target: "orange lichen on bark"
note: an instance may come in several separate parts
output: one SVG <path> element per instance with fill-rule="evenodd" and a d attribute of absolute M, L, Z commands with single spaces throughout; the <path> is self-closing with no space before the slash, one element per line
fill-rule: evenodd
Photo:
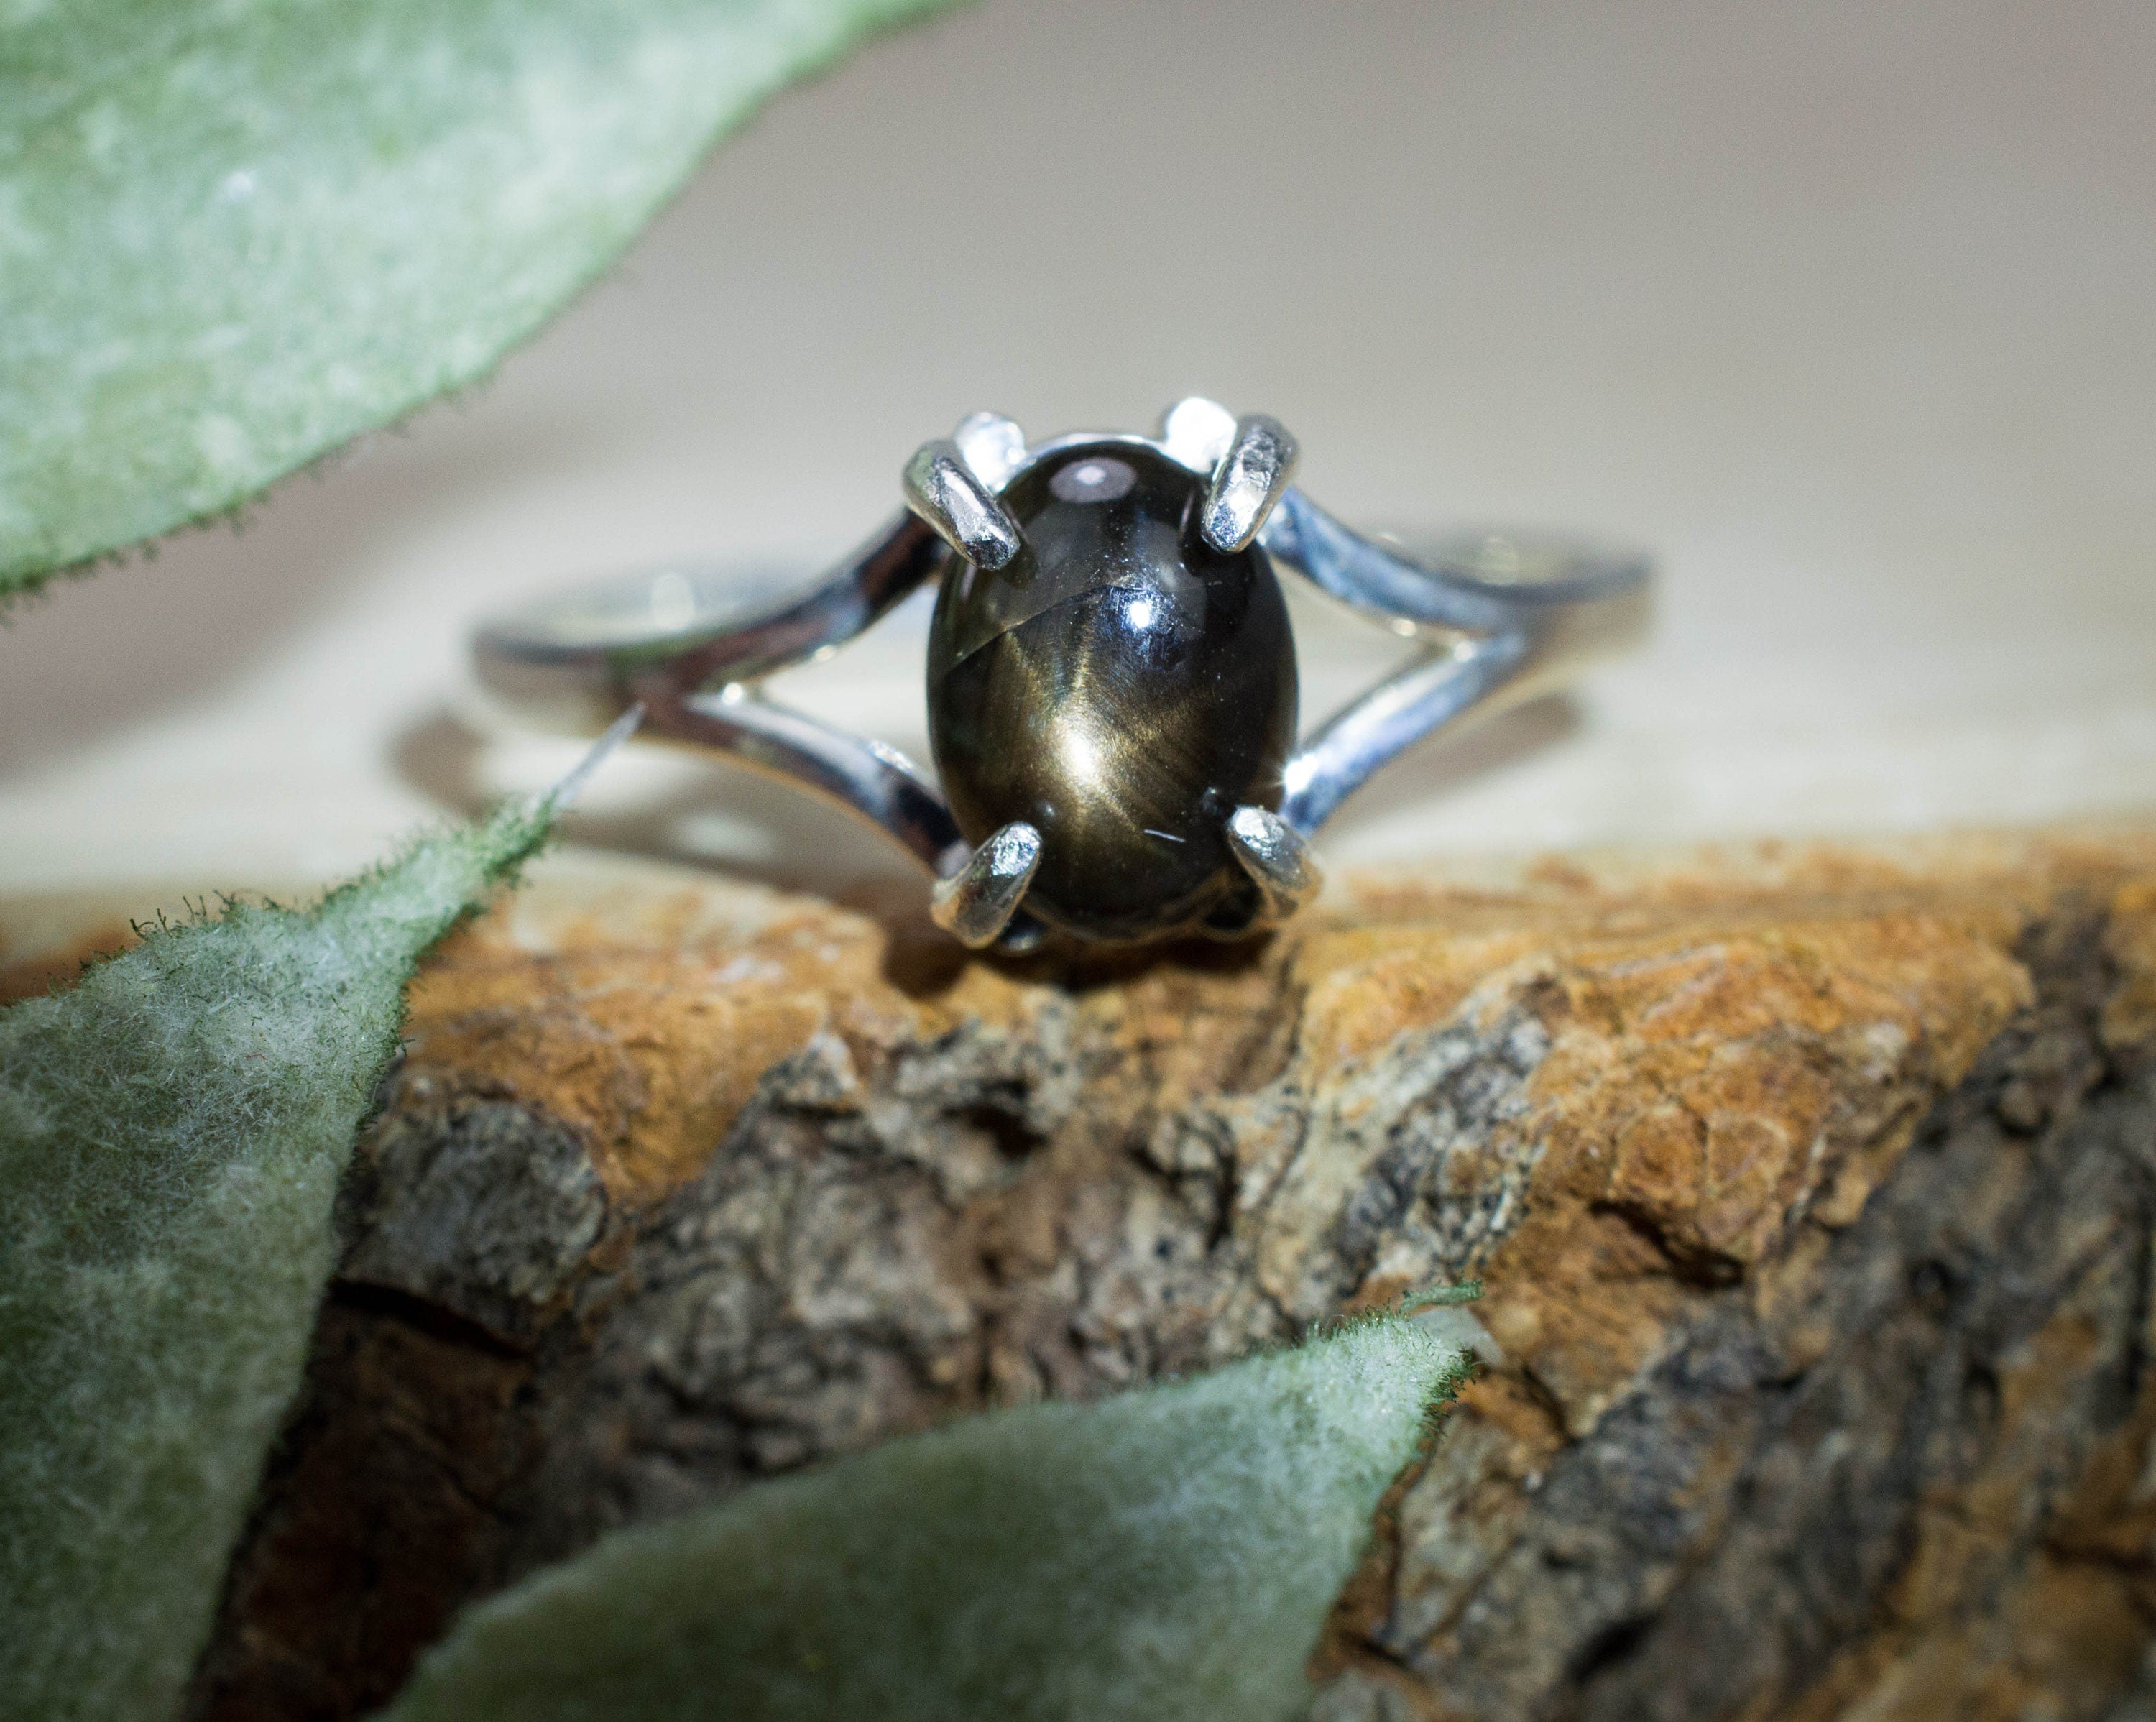
<path fill-rule="evenodd" d="M 1484 1318 L 1501 1344 L 1525 1358 L 1580 1433 L 1650 1358 L 1691 1286 L 1730 1283 L 1783 1248 L 1800 1221 L 1845 1221 L 1905 1146 L 1922 1105 L 1959 1079 L 2028 995 L 2027 977 L 2009 954 L 2022 918 L 1993 908 L 1964 916 L 1867 915 L 1787 923 L 1767 930 L 1694 929 L 1620 940 L 1593 937 L 1540 958 L 1532 991 L 1553 1036 L 1552 1051 L 1534 1077 L 1532 1108 L 1507 1133 L 1541 1142 L 1525 1218 L 1487 1264 Z"/>
<path fill-rule="evenodd" d="M 1352 887 L 1306 920 L 1254 945 L 969 959 L 910 912 L 878 917 L 728 886 L 540 882 L 441 952 L 413 994 L 410 1055 L 388 1113 L 409 1139 L 458 1150 L 456 1094 L 518 1102 L 506 1165 L 552 1120 L 588 1149 L 612 1205 L 588 1266 L 605 1284 L 575 1309 L 609 1347 L 606 1393 L 547 1413 L 547 1441 L 578 1429 L 579 1478 L 630 1478 L 630 1459 L 720 1488 L 983 1406 L 1199 1369 L 1445 1279 L 1480 1277 L 1488 1360 L 1427 1466 L 1396 1489 L 1373 1561 L 1342 1603 L 1319 1672 L 1380 1684 L 1398 1712 L 1488 1721 L 1545 1709 L 1600 1671 L 1727 1540 L 1771 1569 L 1770 1537 L 1733 1479 L 1839 1465 L 1833 1445 L 1778 1447 L 1761 1406 L 1849 1381 L 1858 1444 L 1898 1439 L 1894 1385 L 1923 1374 L 1933 1331 L 1911 1278 L 1978 1234 L 2005 1282 L 2068 1283 L 2057 1254 L 2112 1261 L 2124 1216 L 2110 1194 L 2066 1200 L 2035 1167 L 2102 1160 L 2055 1130 L 2156 1045 L 2156 838 L 1982 842 L 1873 855 L 1784 848 L 1671 866 L 1578 860 L 1494 878 Z M 1908 1528 L 1850 1530 L 1902 1550 L 1827 1651 L 1722 1714 L 1765 1722 L 2018 1715 L 2033 1695 L 2105 1689 L 2148 1632 L 2155 1399 L 2085 1457 L 2061 1452 L 2077 1422 L 2056 1401 L 2114 1365 L 2087 1349 L 2118 1322 L 2068 1308 L 2020 1348 L 1938 1326 L 1984 1361 L 1983 1461 L 1883 1498 Z M 1580 1625 L 1565 1574 L 1621 1586 L 1644 1558 L 1625 1536 L 1691 1539 L 1615 1617 Z M 1938 1172 L 1944 1140 L 1979 1144 L 1935 1210 L 1952 1236 L 1878 1235 L 1875 1220 Z M 2045 1200 L 2074 1220 L 2033 1262 L 1999 1216 Z M 1870 1318 L 1835 1288 L 1878 1284 L 1910 1333 L 1861 1360 Z M 1751 1351 L 1711 1360 L 1736 1385 L 1686 1374 L 1714 1334 L 1741 1330 Z M 1620 1483 L 1549 1502 L 1600 1451 L 1620 1453 Z M 1635 1509 L 1621 1498 L 1664 1462 L 1683 1472 Z M 657 1370 L 670 1359 L 644 1411 L 607 1396 Z M 711 1327 L 667 1325 L 692 1280 Z M 2012 1579 L 1975 1596 L 1987 1561 Z"/>
<path fill-rule="evenodd" d="M 455 937 L 430 963 L 412 990 L 407 1069 L 531 1105 L 584 1133 L 611 1198 L 636 1203 L 653 1200 L 700 1171 L 767 1069 L 824 1032 L 865 1047 L 900 1037 L 928 1038 L 960 1020 L 1015 1018 L 1027 1008 L 1015 984 L 991 969 L 970 965 L 944 989 L 922 998 L 904 992 L 887 974 L 887 939 L 875 923 L 842 912 L 793 910 L 747 933 L 698 928 L 694 908 L 675 896 L 657 900 L 641 915 L 617 903 L 607 917 L 568 912 L 533 947 L 534 910 L 483 920 Z"/>
<path fill-rule="evenodd" d="M 2131 880 L 2115 892 L 2109 907 L 2107 954 L 2118 970 L 2118 984 L 2105 1011 L 2104 1027 L 2107 1040 L 2115 1049 L 2156 1044 L 2156 876 Z"/>

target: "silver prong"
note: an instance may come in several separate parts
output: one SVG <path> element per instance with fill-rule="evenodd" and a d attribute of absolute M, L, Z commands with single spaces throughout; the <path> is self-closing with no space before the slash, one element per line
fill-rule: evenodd
<path fill-rule="evenodd" d="M 1035 826 L 1022 821 L 1005 825 L 991 835 L 958 871 L 937 883 L 932 892 L 931 914 L 936 923 L 968 947 L 978 949 L 993 943 L 1012 920 L 1040 864 L 1042 853 L 1041 836 Z"/>
<path fill-rule="evenodd" d="M 1214 547 L 1224 553 L 1238 552 L 1248 547 L 1289 485 L 1299 455 L 1298 444 L 1278 421 L 1266 415 L 1251 414 L 1236 419 L 1232 441 L 1214 470 L 1201 521 L 1203 536 Z"/>
<path fill-rule="evenodd" d="M 1261 900 L 1258 924 L 1273 924 L 1289 918 L 1322 887 L 1322 876 L 1306 839 L 1278 815 L 1259 806 L 1239 805 L 1226 820 L 1225 832 L 1231 852 L 1257 887 Z"/>
<path fill-rule="evenodd" d="M 1014 421 L 994 413 L 983 411 L 968 415 L 956 429 L 952 439 L 968 465 L 992 491 L 999 489 L 1024 461 L 1027 450 L 1024 431 Z"/>
<path fill-rule="evenodd" d="M 1226 408 L 1209 399 L 1194 396 L 1180 400 L 1163 414 L 1162 439 L 1172 456 L 1191 470 L 1209 477 L 1234 439 L 1236 420 Z"/>
<path fill-rule="evenodd" d="M 976 474 L 953 441 L 942 439 L 925 444 L 907 464 L 902 478 L 907 506 L 958 552 L 987 569 L 999 569 L 1009 563 L 1023 546 L 1019 527 L 986 483 Z"/>

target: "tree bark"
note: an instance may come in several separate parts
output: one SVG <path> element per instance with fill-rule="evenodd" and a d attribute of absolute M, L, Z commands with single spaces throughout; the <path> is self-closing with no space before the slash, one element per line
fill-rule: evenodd
<path fill-rule="evenodd" d="M 681 1511 L 775 1474 L 986 1407 L 1200 1370 L 1415 1288 L 1479 1276 L 1487 1293 L 1458 1318 L 1484 1365 L 1430 1456 L 1396 1486 L 1312 1662 L 1324 1722 L 1676 1722 L 2130 1718 L 2155 1714 L 2156 1384 L 2148 1367 L 2156 1216 L 2156 835 L 1761 852 L 1673 861 L 1545 863 L 1509 879 L 1362 887 L 1265 945 L 996 964 L 965 959 L 924 923 L 666 875 L 557 876 L 458 937 L 417 989 L 409 1045 L 341 1198 L 344 1265 L 319 1324 L 305 1397 L 280 1448 L 195 1689 L 197 1717 L 354 1718 L 387 1698 L 458 1606 L 620 1524 Z"/>

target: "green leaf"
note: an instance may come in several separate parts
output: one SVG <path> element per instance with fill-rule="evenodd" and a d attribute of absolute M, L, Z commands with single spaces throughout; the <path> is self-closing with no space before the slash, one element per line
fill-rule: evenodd
<path fill-rule="evenodd" d="M 1412 1313 L 1420 1310 L 1461 1307 L 1479 1300 L 1483 1294 L 1483 1283 L 1479 1280 L 1469 1280 L 1453 1285 L 1431 1287 L 1408 1293 L 1401 1299 L 1399 1307 L 1402 1313 Z"/>
<path fill-rule="evenodd" d="M 783 84 L 830 61 L 865 32 L 922 14 L 944 0 L 0 0 L 0 595 L 47 574 L 234 506 L 283 474 L 485 371 L 614 260 L 722 131 Z"/>
<path fill-rule="evenodd" d="M 210 1624 L 228 1553 L 243 1523 L 266 1449 L 299 1383 L 316 1306 L 331 1264 L 331 1200 L 353 1139 L 398 1037 L 403 985 L 418 957 L 542 840 L 552 803 L 501 813 L 481 830 L 430 839 L 304 912 L 235 903 L 219 918 L 152 929 L 140 947 L 89 970 L 76 986 L 0 1013 L 0 1714 L 45 1722 L 167 1722 Z"/>
<path fill-rule="evenodd" d="M 718 1508 L 623 1534 L 474 1609 L 428 1658 L 382 1722 L 1256 1722 L 1297 1715 L 1310 1697 L 1301 1668 L 1363 1546 L 1378 1497 L 1416 1449 L 1432 1407 L 1463 1375 L 1465 1356 L 1407 1319 L 1385 1315 L 1209 1376 L 1090 1405 L 1046 1404 L 984 1416 L 747 1493 Z"/>

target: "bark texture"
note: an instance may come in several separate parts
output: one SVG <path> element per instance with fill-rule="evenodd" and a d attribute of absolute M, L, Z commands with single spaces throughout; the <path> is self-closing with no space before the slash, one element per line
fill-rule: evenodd
<path fill-rule="evenodd" d="M 308 1396 L 281 1449 L 197 1684 L 195 1714 L 219 1722 L 355 1717 L 388 1697 L 458 1606 L 622 1523 L 677 1512 L 770 1475 L 997 1403 L 1090 1394 L 1217 1363 L 1410 1288 L 1479 1275 L 1488 1293 L 1461 1318 L 1486 1363 L 1436 1449 L 1394 1488 L 1314 1663 L 1322 1722 L 2125 1721 L 2156 1716 L 2156 1384 L 2149 1369 L 2156 1218 L 2156 839 L 2131 835 L 1865 851 L 1761 851 L 1667 863 L 1548 863 L 1507 880 L 1364 886 L 1263 947 L 1000 965 L 963 959 L 922 923 L 666 876 L 542 885 L 455 940 L 415 996 L 410 1046 L 343 1195 L 344 1267 L 316 1335 Z"/>

